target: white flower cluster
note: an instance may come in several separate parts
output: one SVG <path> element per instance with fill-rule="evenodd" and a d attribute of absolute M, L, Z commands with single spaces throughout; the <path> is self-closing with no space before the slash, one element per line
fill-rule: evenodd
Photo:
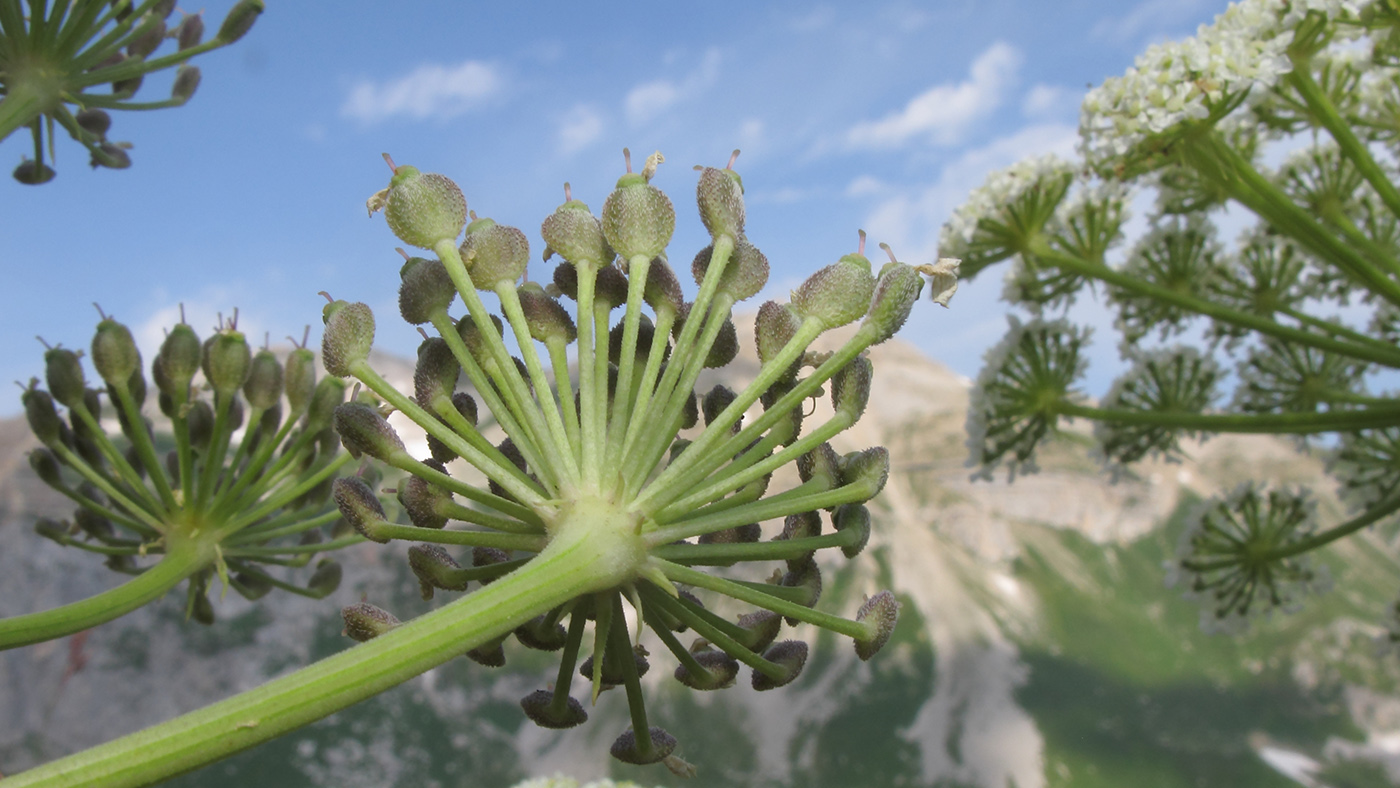
<path fill-rule="evenodd" d="M 1110 78 L 1087 95 L 1081 107 L 1081 148 L 1087 162 L 1097 168 L 1132 151 L 1149 138 L 1165 132 L 1186 121 L 1201 120 L 1249 93 L 1256 99 L 1293 68 L 1286 52 L 1298 24 L 1312 11 L 1333 18 L 1354 18 L 1374 0 L 1244 0 L 1233 4 L 1210 25 L 1201 25 L 1195 37 L 1154 45 L 1139 57 L 1123 77 Z"/>
<path fill-rule="evenodd" d="M 1037 184 L 1073 174 L 1075 167 L 1072 163 L 1052 154 L 1021 160 L 1007 168 L 991 173 L 983 184 L 974 190 L 942 228 L 939 242 L 940 256 L 957 256 L 957 252 L 973 242 L 982 219 L 994 217 L 1007 205 L 1013 202 L 1027 189 Z"/>

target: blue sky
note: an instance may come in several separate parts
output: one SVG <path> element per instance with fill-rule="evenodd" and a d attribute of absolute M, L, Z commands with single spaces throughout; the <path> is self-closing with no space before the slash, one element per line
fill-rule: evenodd
<path fill-rule="evenodd" d="M 300 335 L 305 324 L 319 327 L 320 290 L 375 307 L 380 347 L 410 355 L 420 337 L 396 315 L 397 243 L 380 218 L 367 219 L 364 202 L 390 175 L 379 154 L 456 179 L 477 213 L 526 230 L 538 255 L 538 223 L 563 200 L 563 181 L 597 211 L 621 170 L 624 145 L 639 159 L 659 148 L 667 157 L 654 182 L 677 203 L 678 226 L 670 257 L 681 270 L 707 241 L 693 206 L 694 164 L 721 166 L 735 147 L 747 191 L 748 233 L 774 266 L 766 297 L 782 298 L 811 271 L 854 249 L 859 227 L 913 264 L 934 258 L 939 226 L 987 172 L 1032 154 L 1072 151 L 1079 99 L 1087 86 L 1124 71 L 1147 43 L 1189 34 L 1224 8 L 1222 0 L 1062 0 L 955 0 L 920 3 L 652 3 L 268 2 L 268 10 L 243 42 L 199 59 L 204 81 L 183 109 L 117 115 L 110 138 L 133 142 L 131 170 L 90 170 L 81 147 L 60 139 L 56 181 L 38 188 L 0 180 L 0 261 L 9 284 L 0 291 L 0 380 L 42 376 L 42 348 L 34 338 L 85 348 L 97 318 L 92 302 L 133 327 L 150 355 L 184 303 L 190 324 L 207 336 L 217 314 L 237 308 L 249 337 Z M 948 311 L 923 302 L 901 336 L 964 375 L 975 376 L 983 352 L 1005 331 L 999 270 L 961 289 Z M 1101 394 L 1113 372 L 1114 339 L 1100 331 L 1089 386 Z M 22 133 L 0 143 L 0 161 L 6 174 L 31 147 Z M 232 1 L 212 0 L 202 6 L 212 31 Z M 169 76 L 148 79 L 141 98 L 164 96 Z M 0 415 L 18 412 L 18 391 L 0 401 Z"/>

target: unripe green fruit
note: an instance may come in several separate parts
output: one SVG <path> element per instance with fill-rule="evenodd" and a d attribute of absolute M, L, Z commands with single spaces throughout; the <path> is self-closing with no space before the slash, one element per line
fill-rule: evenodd
<path fill-rule="evenodd" d="M 745 218 L 742 182 L 737 172 L 730 169 L 721 169 L 706 167 L 701 169 L 701 175 L 697 187 L 697 202 L 703 223 L 712 237 L 727 235 L 737 239 L 743 237 Z"/>
<path fill-rule="evenodd" d="M 884 447 L 873 447 L 864 451 L 849 453 L 842 458 L 841 469 L 841 478 L 845 485 L 858 484 L 864 485 L 869 491 L 869 497 L 873 497 L 881 491 L 888 480 L 889 472 L 889 453 Z"/>
<path fill-rule="evenodd" d="M 99 323 L 92 342 L 91 353 L 92 361 L 99 374 L 108 385 L 125 387 L 134 371 L 138 370 L 141 365 L 140 355 L 130 331 L 126 326 L 108 318 Z"/>
<path fill-rule="evenodd" d="M 706 649 L 691 653 L 698 664 L 706 669 L 706 674 L 699 676 L 693 675 L 684 664 L 678 665 L 674 672 L 675 679 L 689 688 L 702 691 L 724 689 L 733 685 L 740 669 L 739 661 L 725 652 L 712 649 Z"/>
<path fill-rule="evenodd" d="M 110 114 L 103 110 L 95 108 L 88 108 L 77 111 L 74 116 L 77 123 L 82 129 L 103 140 L 110 127 L 112 122 Z"/>
<path fill-rule="evenodd" d="M 381 543 L 387 543 L 390 539 L 377 536 L 374 530 L 375 526 L 386 519 L 382 506 L 371 488 L 362 480 L 356 477 L 340 477 L 335 480 L 332 487 L 332 494 L 336 504 L 345 520 L 353 526 L 355 530 L 367 539 Z"/>
<path fill-rule="evenodd" d="M 778 665 L 785 671 L 777 678 L 755 670 L 752 675 L 752 685 L 755 690 L 764 691 L 778 688 L 794 681 L 801 673 L 808 655 L 808 646 L 804 641 L 788 640 L 771 645 L 763 654 L 763 658 Z"/>
<path fill-rule="evenodd" d="M 450 399 L 454 395 L 461 368 L 446 341 L 439 337 L 431 337 L 421 343 L 418 350 L 414 376 L 414 398 L 420 406 L 429 411 L 433 411 L 435 401 L 442 399 Z"/>
<path fill-rule="evenodd" d="M 521 700 L 520 704 L 526 716 L 539 726 L 550 729 L 565 729 L 575 727 L 587 721 L 588 715 L 581 702 L 572 697 L 567 698 L 564 709 L 556 711 L 554 704 L 554 692 L 547 690 L 537 690 Z"/>
<path fill-rule="evenodd" d="M 390 613 L 367 602 L 361 602 L 342 608 L 342 616 L 344 623 L 344 634 L 354 640 L 364 642 L 386 633 L 399 626 L 402 622 Z"/>
<path fill-rule="evenodd" d="M 401 241 L 416 247 L 431 249 L 437 242 L 454 240 L 460 235 L 467 219 L 466 201 L 460 189 L 453 181 L 442 175 L 433 173 L 422 173 L 416 168 L 405 165 L 396 168 L 383 206 L 386 220 L 390 228 Z"/>
<path fill-rule="evenodd" d="M 161 373 L 169 383 L 171 389 L 168 393 L 173 397 L 178 393 L 188 393 L 188 387 L 196 372 L 201 369 L 203 358 L 203 346 L 193 329 L 186 324 L 180 323 L 173 327 L 162 344 L 159 354 Z"/>
<path fill-rule="evenodd" d="M 186 422 L 191 444 L 197 448 L 202 449 L 207 448 L 212 438 L 215 418 L 212 408 L 206 400 L 198 399 L 190 403 L 184 415 Z"/>
<path fill-rule="evenodd" d="M 736 243 L 720 278 L 719 291 L 728 294 L 734 301 L 742 301 L 760 292 L 767 281 L 769 273 L 769 265 L 765 256 L 754 246 L 741 238 Z M 702 284 L 712 260 L 713 246 L 707 246 L 698 253 L 692 262 L 692 274 L 697 284 Z"/>
<path fill-rule="evenodd" d="M 229 44 L 235 42 L 244 36 L 251 28 L 264 9 L 264 0 L 241 0 L 230 11 L 221 25 L 217 38 L 222 44 Z"/>
<path fill-rule="evenodd" d="M 627 260 L 636 257 L 655 258 L 663 253 L 674 232 L 675 214 L 673 206 L 664 193 L 649 184 L 642 174 L 629 173 L 620 178 L 616 188 L 606 200 L 601 221 L 604 235 L 609 245 Z"/>
<path fill-rule="evenodd" d="M 855 652 L 862 661 L 867 661 L 879 651 L 888 641 L 897 622 L 900 604 L 890 591 L 882 591 L 866 600 L 857 613 L 856 621 L 867 624 L 869 634 L 865 637 L 854 639 Z"/>
<path fill-rule="evenodd" d="M 570 200 L 560 206 L 542 223 L 541 234 L 547 245 L 546 260 L 551 250 L 573 264 L 588 263 L 596 267 L 606 266 L 613 260 L 616 254 L 606 241 L 601 224 L 584 203 L 577 200 Z"/>
<path fill-rule="evenodd" d="M 345 305 L 331 313 L 327 321 L 322 344 L 322 361 L 327 373 L 341 378 L 350 376 L 352 364 L 366 360 L 372 347 L 375 333 L 375 321 L 371 308 L 361 302 Z"/>
<path fill-rule="evenodd" d="M 828 443 L 824 443 L 798 459 L 798 465 L 799 477 L 804 484 L 814 479 L 820 479 L 826 482 L 827 489 L 835 488 L 842 483 L 841 468 L 841 458 Z"/>
<path fill-rule="evenodd" d="M 38 478 L 54 489 L 67 489 L 63 483 L 59 463 L 53 452 L 46 448 L 40 448 L 30 452 L 27 457 L 30 466 Z"/>
<path fill-rule="evenodd" d="M 410 568 L 419 580 L 421 596 L 425 600 L 432 600 L 435 589 L 457 591 L 465 591 L 469 585 L 468 581 L 461 579 L 461 566 L 441 546 L 433 544 L 415 544 L 409 548 L 408 555 Z"/>
<path fill-rule="evenodd" d="M 311 350 L 304 348 L 296 348 L 289 353 L 284 370 L 284 388 L 290 409 L 292 414 L 299 414 L 305 411 L 311 400 L 316 387 L 315 355 Z"/>
<path fill-rule="evenodd" d="M 541 615 L 518 627 L 515 631 L 516 638 L 525 647 L 537 650 L 549 652 L 557 651 L 563 648 L 567 641 L 567 630 L 556 621 L 551 626 L 548 615 Z"/>
<path fill-rule="evenodd" d="M 201 81 L 201 73 L 199 67 L 188 65 L 181 65 L 177 70 L 176 79 L 172 85 L 171 98 L 177 101 L 186 102 L 194 95 Z"/>
<path fill-rule="evenodd" d="M 859 533 L 859 537 L 854 543 L 842 547 L 842 552 L 848 559 L 856 557 L 864 548 L 868 542 L 871 531 L 871 521 L 868 509 L 862 504 L 846 504 L 837 508 L 832 516 L 834 528 L 838 533 L 854 529 Z"/>
<path fill-rule="evenodd" d="M 636 732 L 628 728 L 613 744 L 610 749 L 611 755 L 618 760 L 628 764 L 643 765 L 660 762 L 672 753 L 678 743 L 674 736 L 658 726 L 651 726 L 647 734 L 650 745 L 649 749 L 642 747 L 638 741 Z"/>
<path fill-rule="evenodd" d="M 203 350 L 203 371 L 206 379 L 216 392 L 223 394 L 230 394 L 240 389 L 247 380 L 251 367 L 251 350 L 244 335 L 236 330 L 225 329 L 206 340 Z"/>
<path fill-rule="evenodd" d="M 306 412 L 306 429 L 312 433 L 321 432 L 331 426 L 336 408 L 344 401 L 346 390 L 345 380 L 335 377 L 321 378 L 314 388 Z"/>
<path fill-rule="evenodd" d="M 476 287 L 482 290 L 491 290 L 498 284 L 504 282 L 514 283 L 526 274 L 529 258 L 529 243 L 523 232 L 516 228 L 497 224 L 489 218 L 474 220 L 468 228 L 466 236 L 459 248 L 459 254 Z"/>
<path fill-rule="evenodd" d="M 684 299 L 680 284 L 673 270 L 665 259 L 659 257 L 652 260 L 648 268 L 644 291 L 644 300 L 655 311 L 659 313 L 665 310 L 678 311 Z"/>
<path fill-rule="evenodd" d="M 252 360 L 249 373 L 243 388 L 244 394 L 250 406 L 255 409 L 264 410 L 271 408 L 280 403 L 284 382 L 283 370 L 275 355 L 269 350 L 264 349 L 258 352 Z"/>
<path fill-rule="evenodd" d="M 892 263 L 884 267 L 873 289 L 869 311 L 863 324 L 876 328 L 877 336 L 873 344 L 877 344 L 890 338 L 903 326 L 922 290 L 924 280 L 911 266 Z"/>
<path fill-rule="evenodd" d="M 26 417 L 32 432 L 44 445 L 52 445 L 59 442 L 64 431 L 64 425 L 55 408 L 53 399 L 48 392 L 38 389 L 32 385 L 22 393 L 22 403 L 25 409 Z"/>
<path fill-rule="evenodd" d="M 864 316 L 869 308 L 875 282 L 871 274 L 868 260 L 858 255 L 847 255 L 838 262 L 820 269 L 803 283 L 791 296 L 792 307 L 801 318 L 814 317 L 820 320 L 827 329 L 843 326 Z"/>
<path fill-rule="evenodd" d="M 392 455 L 404 451 L 404 445 L 394 429 L 373 407 L 360 402 L 350 402 L 339 405 L 335 410 L 334 427 L 344 446 L 354 459 L 364 455 L 387 462 Z"/>
<path fill-rule="evenodd" d="M 205 28 L 201 13 L 186 15 L 175 30 L 175 37 L 177 41 L 178 51 L 182 51 L 198 45 L 202 42 L 203 35 Z"/>
<path fill-rule="evenodd" d="M 869 359 L 863 356 L 857 356 L 831 379 L 831 393 L 834 410 L 848 414 L 853 422 L 859 420 L 868 404 L 873 377 L 873 366 Z"/>
<path fill-rule="evenodd" d="M 760 362 L 765 365 L 778 356 L 781 351 L 796 334 L 801 325 L 802 320 L 790 306 L 772 301 L 767 301 L 760 307 L 755 324 L 755 343 Z M 794 380 L 800 369 L 800 360 L 794 362 L 784 373 L 779 382 Z"/>
<path fill-rule="evenodd" d="M 555 299 L 549 296 L 539 284 L 534 282 L 527 282 L 517 289 L 518 298 L 532 337 L 539 342 L 560 341 L 566 344 L 573 342 L 577 335 L 576 325 L 566 309 Z"/>
<path fill-rule="evenodd" d="M 308 582 L 306 588 L 316 598 L 323 598 L 333 593 L 338 589 L 343 577 L 343 570 L 340 564 L 333 559 L 323 558 L 318 561 L 316 568 Z"/>
<path fill-rule="evenodd" d="M 452 494 L 446 490 L 431 484 L 418 476 L 410 475 L 406 481 L 399 486 L 398 499 L 408 514 L 413 525 L 421 528 L 442 529 L 446 524 L 448 518 L 439 513 L 439 504 L 452 503 Z M 437 470 L 445 472 L 445 468 L 438 461 L 432 460 L 427 463 Z"/>
<path fill-rule="evenodd" d="M 45 353 L 46 369 L 46 381 L 53 398 L 71 409 L 82 402 L 86 387 L 82 365 L 76 353 L 62 348 L 52 348 Z"/>
<path fill-rule="evenodd" d="M 429 322 L 434 314 L 447 310 L 452 304 L 457 294 L 455 287 L 443 264 L 436 259 L 410 258 L 401 269 L 401 284 L 399 292 L 399 306 L 402 317 L 410 324 L 421 324 Z"/>

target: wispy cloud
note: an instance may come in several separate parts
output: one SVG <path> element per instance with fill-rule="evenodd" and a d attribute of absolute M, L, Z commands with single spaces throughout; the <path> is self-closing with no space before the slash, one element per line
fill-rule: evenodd
<path fill-rule="evenodd" d="M 601 136 L 605 125 L 604 117 L 597 107 L 587 104 L 578 104 L 568 111 L 561 120 L 556 136 L 561 155 L 568 155 L 588 147 Z"/>
<path fill-rule="evenodd" d="M 362 80 L 354 85 L 341 108 L 342 115 L 369 123 L 378 122 L 398 115 L 418 120 L 432 117 L 443 119 L 458 116 L 483 104 L 501 91 L 503 80 L 499 68 L 493 64 L 476 61 L 466 61 L 455 65 L 426 64 L 397 79 L 385 81 Z"/>
<path fill-rule="evenodd" d="M 1023 115 L 1030 118 L 1040 118 L 1053 117 L 1073 113 L 1082 99 L 1082 93 L 1077 93 L 1062 86 L 1042 84 L 1033 85 L 1026 93 L 1022 101 L 1021 108 Z"/>
<path fill-rule="evenodd" d="M 699 94 L 715 83 L 720 70 L 721 56 L 717 49 L 712 48 L 707 51 L 695 69 L 683 79 L 679 81 L 664 79 L 651 81 L 637 85 L 628 92 L 624 102 L 624 107 L 629 123 L 640 124 L 650 120 L 683 100 Z"/>
<path fill-rule="evenodd" d="M 972 124 L 985 117 L 1001 104 L 1016 79 L 1022 60 L 1021 52 L 1007 43 L 997 42 L 977 57 L 970 67 L 969 78 L 961 82 L 935 85 L 908 102 L 903 109 L 876 120 L 859 123 L 847 132 L 847 144 L 856 148 L 896 148 L 915 140 L 925 140 L 936 145 L 953 145 L 959 143 Z"/>
<path fill-rule="evenodd" d="M 1198 18 L 1202 9 L 1207 6 L 1205 0 L 1145 0 L 1132 7 L 1124 16 L 1103 18 L 1093 27 L 1090 34 L 1093 38 L 1127 46 L 1137 47 L 1145 40 L 1157 39 L 1176 31 L 1185 22 Z"/>

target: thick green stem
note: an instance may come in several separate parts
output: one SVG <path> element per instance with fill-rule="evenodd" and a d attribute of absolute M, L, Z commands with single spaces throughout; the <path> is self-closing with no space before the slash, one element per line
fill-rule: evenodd
<path fill-rule="evenodd" d="M 576 527 L 561 528 L 559 536 L 544 552 L 517 571 L 449 605 L 401 625 L 390 632 L 248 692 L 109 743 L 6 778 L 5 788 L 101 786 L 119 788 L 149 785 L 192 770 L 274 738 L 397 685 L 509 631 L 579 595 L 614 587 L 627 580 L 638 559 L 626 534 L 599 523 L 578 522 Z"/>
<path fill-rule="evenodd" d="M 55 639 L 86 630 L 119 617 L 160 597 L 183 580 L 211 563 L 215 554 L 212 543 L 185 541 L 172 546 L 160 562 L 120 586 L 80 601 L 47 611 L 0 619 L 0 649 L 8 649 Z"/>

